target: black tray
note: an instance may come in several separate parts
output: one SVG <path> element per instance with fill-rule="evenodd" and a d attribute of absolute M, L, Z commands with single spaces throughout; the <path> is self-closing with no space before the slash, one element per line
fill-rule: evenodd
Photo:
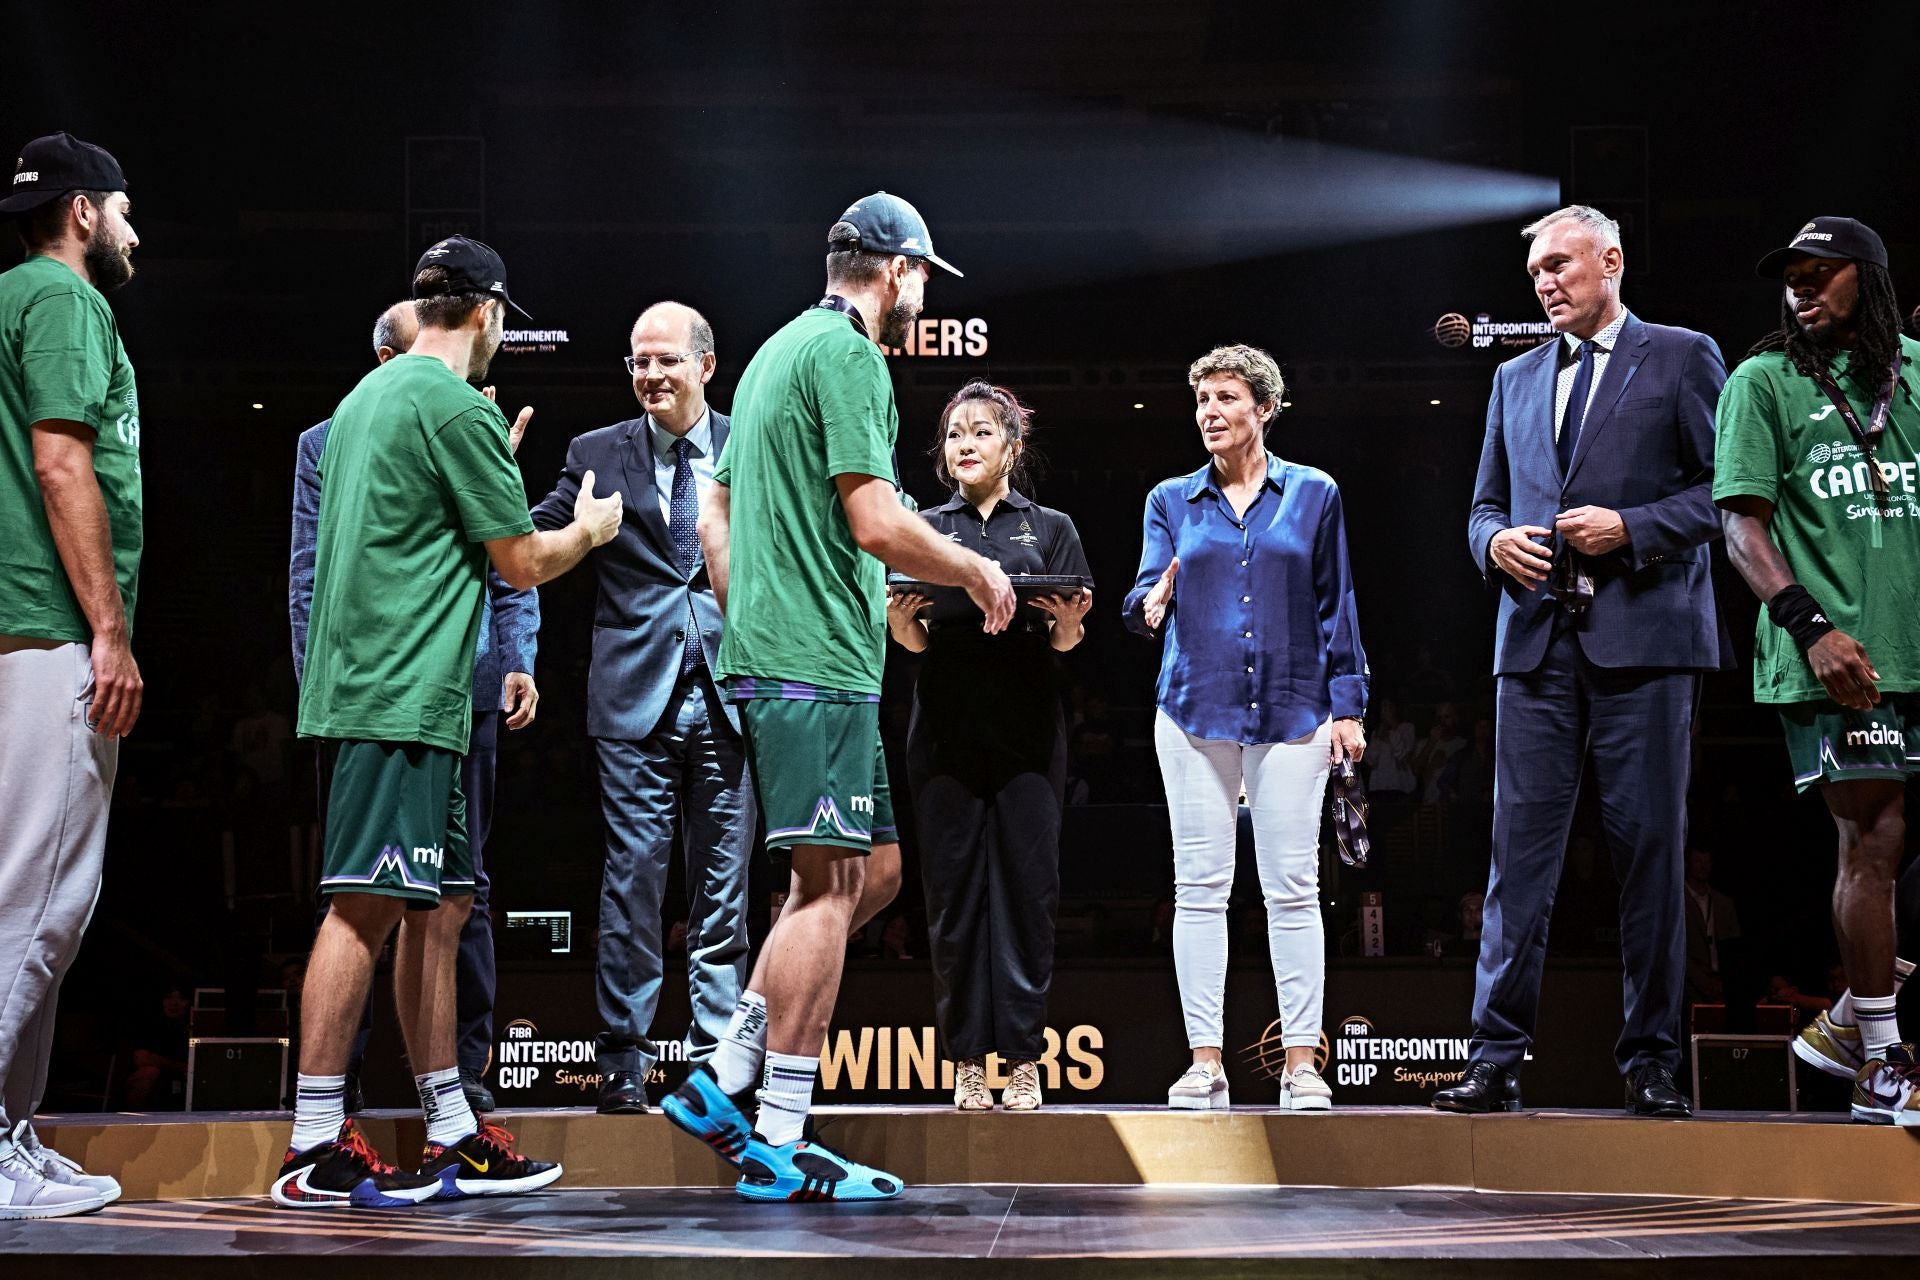
<path fill-rule="evenodd" d="M 1041 595 L 1067 594 L 1093 589 L 1092 578 L 1075 575 L 1009 575 L 1018 600 L 1024 602 Z M 887 581 L 888 590 L 905 590 L 927 596 L 930 601 L 944 606 L 957 604 L 973 607 L 965 589 L 954 586 L 938 585 L 890 574 Z"/>

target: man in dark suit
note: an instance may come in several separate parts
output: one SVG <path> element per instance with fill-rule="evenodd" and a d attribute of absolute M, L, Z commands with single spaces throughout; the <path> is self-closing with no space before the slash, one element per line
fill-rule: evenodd
<path fill-rule="evenodd" d="M 1435 1108 L 1469 1112 L 1519 1108 L 1517 1073 L 1532 1041 L 1552 902 L 1561 874 L 1582 769 L 1591 752 L 1604 825 L 1620 887 L 1625 1023 L 1615 1049 L 1630 1113 L 1685 1117 L 1690 1105 L 1674 1083 L 1685 967 L 1683 887 L 1690 734 L 1701 672 L 1723 666 L 1723 633 L 1711 585 L 1708 543 L 1719 531 L 1711 494 L 1715 403 L 1727 373 L 1717 345 L 1702 333 L 1641 322 L 1619 300 L 1624 265 L 1617 224 L 1589 206 L 1569 206 L 1528 226 L 1528 274 L 1559 338 L 1497 369 L 1469 527 L 1471 552 L 1484 573 L 1500 575 L 1495 670 L 1498 681 L 1495 814 L 1469 1067 L 1461 1084 L 1435 1094 Z"/>
<path fill-rule="evenodd" d="M 662 902 L 675 847 L 686 857 L 688 973 L 693 1016 L 683 1045 L 688 1062 L 710 1058 L 742 993 L 748 953 L 745 911 L 748 860 L 758 812 L 736 710 L 720 698 L 711 675 L 722 625 L 696 535 L 699 507 L 730 429 L 728 417 L 709 408 L 704 395 L 716 363 L 711 326 L 697 311 L 666 301 L 644 311 L 634 327 L 628 367 L 643 415 L 574 438 L 558 486 L 532 511 L 536 528 L 564 526 L 583 475 L 590 470 L 626 495 L 632 515 L 614 540 L 591 555 L 599 583 L 589 677 L 587 731 L 597 744 L 607 845 L 600 914 L 597 990 L 604 1030 L 597 1037 L 601 1113 L 646 1112 L 645 1081 L 660 1052 L 649 1035 L 663 978 Z"/>

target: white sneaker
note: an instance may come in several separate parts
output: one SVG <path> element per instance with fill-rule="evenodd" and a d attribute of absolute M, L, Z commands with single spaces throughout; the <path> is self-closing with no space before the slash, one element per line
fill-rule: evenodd
<path fill-rule="evenodd" d="M 1331 1090 L 1315 1068 L 1309 1064 L 1292 1071 L 1283 1072 L 1279 1101 L 1280 1109 L 1295 1111 L 1330 1111 L 1333 1107 Z"/>
<path fill-rule="evenodd" d="M 22 1119 L 15 1127 L 12 1138 L 15 1145 L 50 1183 L 83 1188 L 101 1196 L 104 1203 L 112 1203 L 121 1197 L 121 1185 L 111 1176 L 89 1174 L 76 1162 L 41 1143 L 29 1120 Z"/>
<path fill-rule="evenodd" d="M 1208 1110 L 1228 1110 L 1230 1106 L 1228 1082 L 1223 1070 L 1217 1064 L 1195 1063 L 1169 1089 L 1168 1106 L 1173 1109 Z"/>
<path fill-rule="evenodd" d="M 0 1221 L 63 1217 L 99 1210 L 107 1203 L 100 1194 L 83 1187 L 54 1182 L 42 1175 L 36 1162 L 8 1137 L 0 1137 Z"/>

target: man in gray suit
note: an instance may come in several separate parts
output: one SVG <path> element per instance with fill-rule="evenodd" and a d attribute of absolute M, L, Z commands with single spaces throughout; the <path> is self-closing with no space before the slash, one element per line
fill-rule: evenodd
<path fill-rule="evenodd" d="M 728 417 L 709 408 L 704 395 L 716 362 L 711 326 L 697 311 L 663 301 L 647 309 L 634 325 L 627 363 L 643 416 L 580 435 L 571 442 L 560 482 L 532 512 L 536 528 L 561 528 L 569 519 L 582 476 L 590 470 L 626 495 L 633 515 L 613 541 L 590 554 L 598 579 L 586 726 L 597 745 L 607 846 L 597 960 L 599 1112 L 646 1112 L 645 1080 L 659 1053 L 649 1035 L 663 977 L 662 902 L 674 849 L 685 855 L 688 910 L 686 938 L 692 1017 L 684 1044 L 688 1061 L 705 1062 L 724 1031 L 744 983 L 748 950 L 745 922 L 747 864 L 758 815 L 736 710 L 720 698 L 711 675 L 722 626 L 699 546 L 695 521 L 729 430 Z"/>

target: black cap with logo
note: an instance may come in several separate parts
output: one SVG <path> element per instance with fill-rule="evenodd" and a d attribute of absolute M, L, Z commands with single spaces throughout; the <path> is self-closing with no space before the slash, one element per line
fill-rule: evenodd
<path fill-rule="evenodd" d="M 1887 252 L 1880 236 L 1863 222 L 1847 217 L 1821 216 L 1806 223 L 1786 246 L 1768 253 L 1756 266 L 1756 273 L 1764 279 L 1779 280 L 1787 260 L 1801 254 L 1832 259 L 1846 259 L 1870 263 L 1885 269 L 1888 264 Z"/>
<path fill-rule="evenodd" d="M 933 253 L 928 225 L 911 203 L 881 190 L 857 202 L 842 214 L 838 222 L 850 224 L 859 232 L 855 248 L 891 255 L 895 254 L 923 259 L 957 276 L 964 276 L 957 268 Z"/>
<path fill-rule="evenodd" d="M 36 209 L 70 191 L 123 192 L 128 187 L 119 163 L 104 149 L 62 132 L 32 140 L 21 149 L 4 198 L 0 198 L 0 216 L 13 216 Z"/>
<path fill-rule="evenodd" d="M 462 235 L 455 235 L 439 241 L 424 252 L 416 267 L 414 298 L 461 293 L 484 293 L 496 298 L 530 321 L 533 317 L 511 300 L 506 287 L 504 263 L 498 253 L 482 242 Z M 431 266 L 441 267 L 445 274 L 444 283 L 426 293 L 422 292 L 418 284 L 419 273 Z"/>

